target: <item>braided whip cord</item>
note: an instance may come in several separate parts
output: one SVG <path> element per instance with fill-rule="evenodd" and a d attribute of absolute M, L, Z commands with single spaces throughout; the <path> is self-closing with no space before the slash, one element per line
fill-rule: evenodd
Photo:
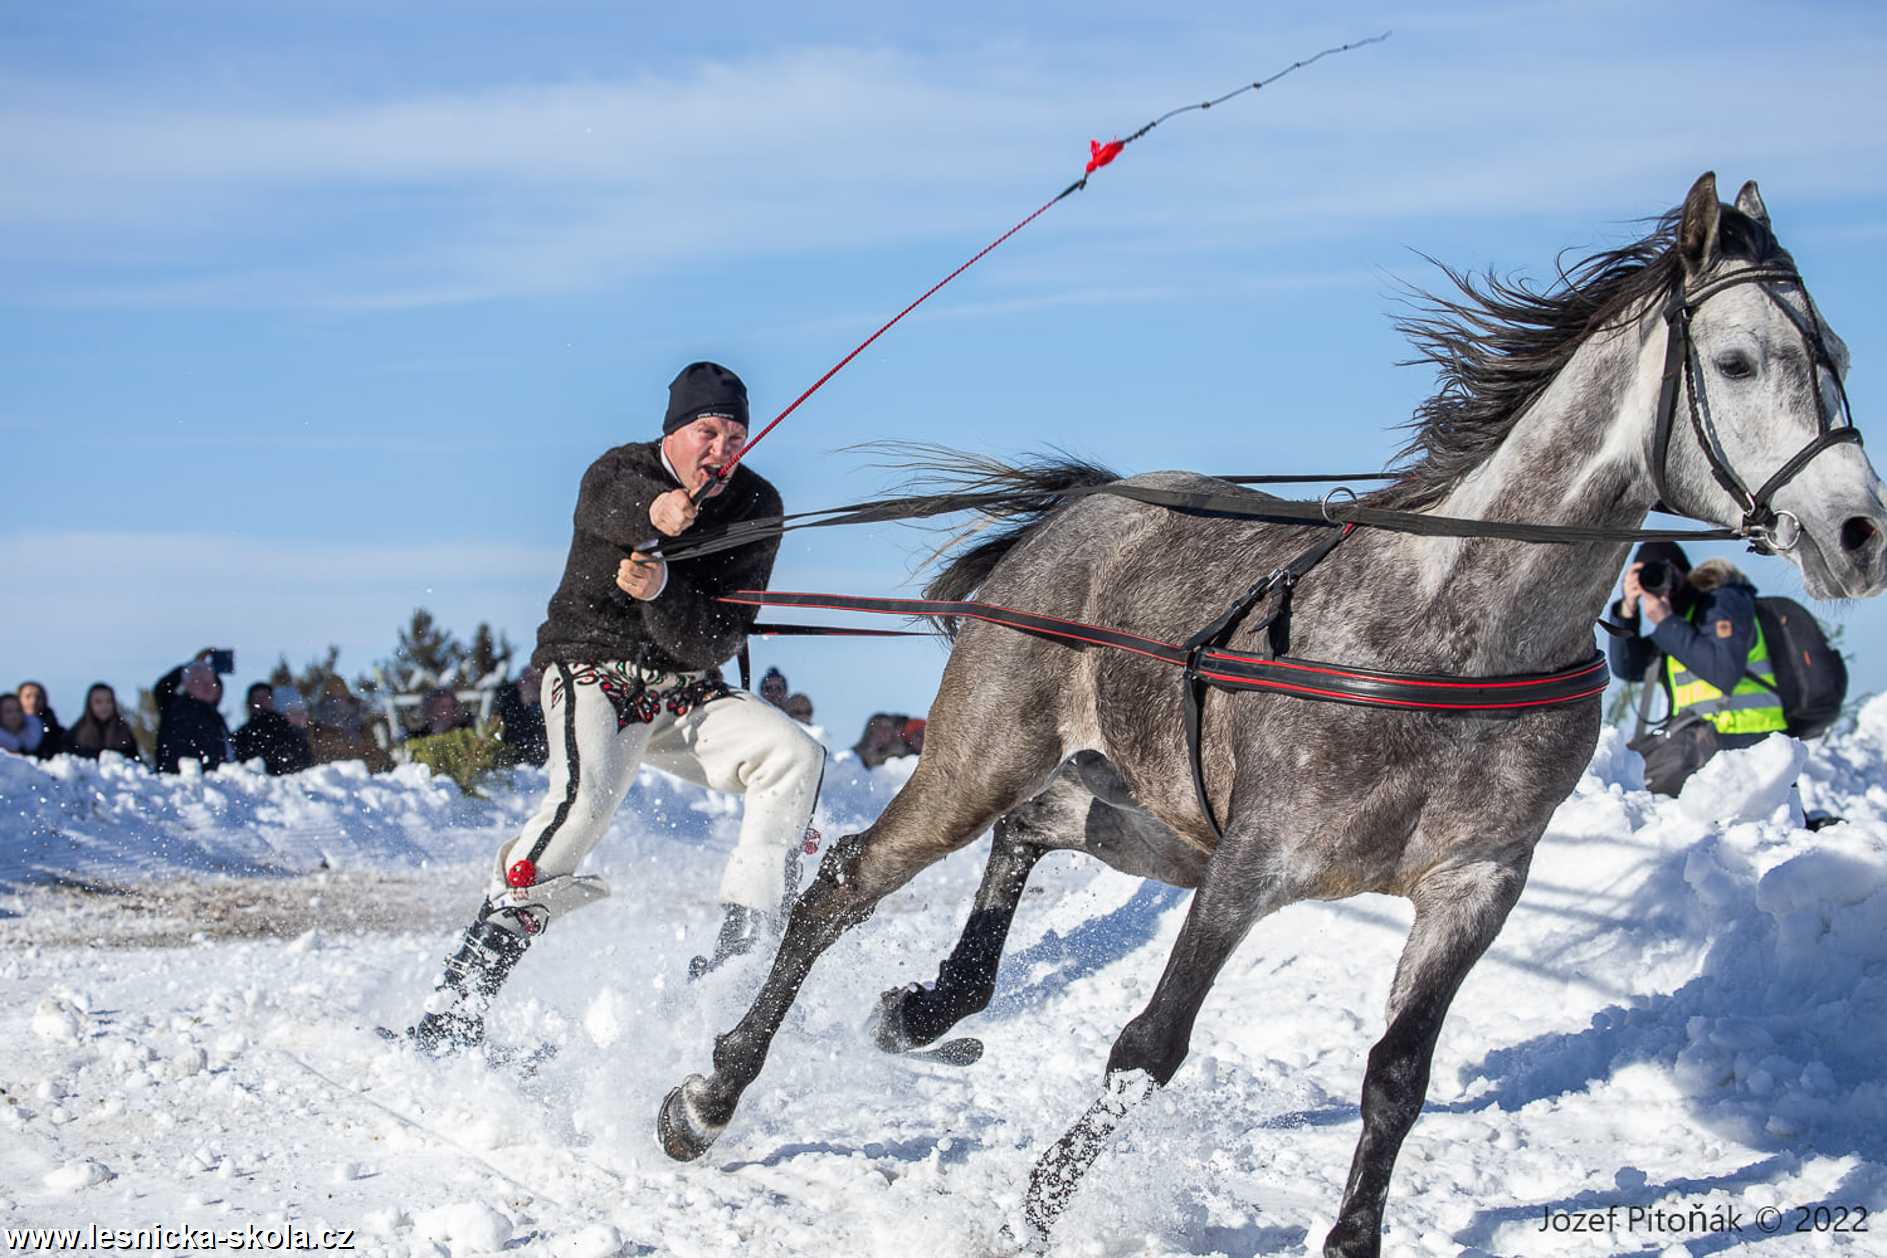
<path fill-rule="evenodd" d="M 1207 110 L 1245 93 L 1259 90 L 1298 70 L 1332 55 L 1388 40 L 1390 32 L 1384 33 L 1326 49 L 1295 62 L 1267 78 L 1244 85 L 1221 96 L 1168 111 L 1122 139 L 1107 142 L 1091 141 L 1089 160 L 1083 175 L 976 253 L 883 324 L 776 415 L 697 491 L 694 499 L 701 502 L 716 483 L 725 479 L 756 444 L 878 339 L 936 293 L 1066 197 L 1085 188 L 1093 172 L 1110 163 L 1130 144 L 1140 139 L 1162 123 L 1178 115 L 1195 110 Z"/>

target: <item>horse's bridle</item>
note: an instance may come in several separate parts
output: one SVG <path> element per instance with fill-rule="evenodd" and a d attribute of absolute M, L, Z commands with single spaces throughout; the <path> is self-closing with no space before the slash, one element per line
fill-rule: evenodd
<path fill-rule="evenodd" d="M 1770 503 L 1775 493 L 1806 468 L 1812 459 L 1836 445 L 1862 442 L 1854 423 L 1844 385 L 1823 333 L 1821 318 L 1799 274 L 1788 268 L 1750 267 L 1686 290 L 1681 281 L 1674 287 L 1662 313 L 1667 325 L 1666 353 L 1655 423 L 1651 470 L 1662 510 L 1708 521 L 1708 517 L 1679 506 L 1667 480 L 1667 467 L 1680 380 L 1684 386 L 1691 426 L 1715 480 L 1743 507 L 1740 531 L 1760 553 L 1771 554 L 1793 550 L 1802 536 L 1801 522 L 1792 512 L 1776 512 Z M 1701 362 L 1690 330 L 1693 314 L 1708 298 L 1746 282 L 1759 284 L 1801 333 L 1809 355 L 1819 434 L 1788 460 L 1756 490 L 1752 492 L 1727 461 L 1711 416 Z M 1831 419 L 1821 397 L 1821 370 L 1825 367 L 1834 381 L 1839 404 L 1839 422 Z M 1796 285 L 1809 312 L 1805 318 L 1768 287 L 1775 282 Z M 1793 527 L 1781 530 L 1785 517 Z"/>

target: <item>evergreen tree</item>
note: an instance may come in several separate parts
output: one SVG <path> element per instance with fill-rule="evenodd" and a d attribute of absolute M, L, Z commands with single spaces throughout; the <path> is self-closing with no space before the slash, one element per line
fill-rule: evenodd
<path fill-rule="evenodd" d="M 407 626 L 399 631 L 398 645 L 392 659 L 383 666 L 395 685 L 404 685 L 410 672 L 417 669 L 435 679 L 446 676 L 466 655 L 465 649 L 452 633 L 437 624 L 430 610 L 420 607 L 414 610 Z"/>
<path fill-rule="evenodd" d="M 337 666 L 340 649 L 337 645 L 329 644 L 325 656 L 311 660 L 298 672 L 292 669 L 285 654 L 280 656 L 267 679 L 271 685 L 287 685 L 293 687 L 312 703 L 318 697 L 327 678 L 341 676 Z"/>
<path fill-rule="evenodd" d="M 479 622 L 470 645 L 466 652 L 465 680 L 474 683 L 482 680 L 497 670 L 508 668 L 514 650 L 506 635 L 499 633 L 495 640 L 490 625 L 486 622 Z"/>

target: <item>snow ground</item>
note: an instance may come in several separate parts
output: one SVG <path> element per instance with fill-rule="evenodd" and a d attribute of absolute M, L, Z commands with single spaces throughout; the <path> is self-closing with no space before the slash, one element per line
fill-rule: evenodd
<path fill-rule="evenodd" d="M 1188 897 L 1065 854 L 1046 859 L 1019 916 L 995 1005 L 961 1027 L 990 1048 L 972 1069 L 899 1061 L 874 1051 L 863 1025 L 881 990 L 931 976 L 961 924 L 986 845 L 932 869 L 827 954 L 730 1130 L 701 1165 L 676 1166 L 653 1143 L 653 1115 L 666 1088 L 707 1065 L 712 1037 L 737 1019 L 765 961 L 748 958 L 696 987 L 682 977 L 717 925 L 712 895 L 736 806 L 648 771 L 598 856 L 616 896 L 558 925 L 525 961 L 492 1024 L 496 1040 L 564 1045 L 532 1079 L 468 1062 L 420 1062 L 374 1039 L 372 1024 L 409 1022 L 447 945 L 475 905 L 492 849 L 533 805 L 542 777 L 523 771 L 480 802 L 414 769 L 374 780 L 333 766 L 277 781 L 235 767 L 202 780 L 153 779 L 127 766 L 0 759 L 0 1217 L 6 1228 L 293 1225 L 358 1229 L 355 1252 L 461 1256 L 503 1249 L 581 1258 L 614 1254 L 993 1254 L 1034 1159 L 1093 1099 L 1111 1039 L 1151 994 Z M 1887 699 L 1851 733 L 1805 750 L 1783 739 L 1721 758 L 1680 801 L 1653 801 L 1613 734 L 1551 826 L 1518 910 L 1458 999 L 1439 1048 L 1429 1105 L 1404 1149 L 1390 1203 L 1387 1254 L 1884 1254 L 1887 1243 Z M 1103 1157 L 1058 1231 L 1056 1254 L 1315 1253 L 1337 1203 L 1358 1129 L 1357 1094 L 1409 913 L 1402 902 L 1372 897 L 1291 908 L 1260 924 L 1218 981 L 1181 1074 Z M 837 760 L 820 821 L 829 836 L 859 827 L 893 793 L 909 764 L 869 772 Z M 1629 1207 L 1739 1212 L 1742 1233 L 1626 1231 Z M 1795 1233 L 1797 1206 L 1871 1210 L 1868 1232 Z M 1616 1206 L 1617 1232 L 1542 1232 L 1544 1214 Z M 1814 836 L 1792 824 L 1787 784 L 1801 769 L 1804 801 L 1850 819 Z M 1758 1230 L 1762 1207 L 1783 1210 L 1781 1233 Z"/>

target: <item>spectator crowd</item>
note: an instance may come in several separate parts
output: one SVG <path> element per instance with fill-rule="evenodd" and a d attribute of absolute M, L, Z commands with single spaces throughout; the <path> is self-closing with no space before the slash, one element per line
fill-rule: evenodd
<path fill-rule="evenodd" d="M 423 739 L 481 729 L 477 714 L 466 706 L 462 693 L 446 687 L 434 688 L 419 700 L 412 726 L 389 718 L 335 674 L 323 676 L 310 696 L 292 686 L 257 680 L 244 691 L 242 724 L 232 731 L 222 712 L 226 675 L 234 670 L 233 651 L 207 648 L 157 679 L 150 690 L 157 723 L 141 743 L 139 726 L 127 716 L 112 685 L 100 681 L 90 686 L 78 717 L 70 726 L 61 723 L 43 683 L 22 681 L 14 692 L 0 694 L 0 752 L 45 760 L 64 753 L 94 760 L 109 752 L 165 773 L 176 773 L 193 760 L 207 773 L 226 763 L 259 762 L 270 775 L 289 775 L 326 762 L 362 761 L 372 773 L 393 768 L 396 748 Z M 491 697 L 490 718 L 483 727 L 497 742 L 496 764 L 544 764 L 549 756 L 542 702 L 543 672 L 527 664 L 515 679 L 501 683 Z M 922 751 L 924 720 L 900 714 L 874 713 L 853 749 L 866 766 Z M 770 667 L 760 682 L 759 695 L 803 725 L 813 723 L 813 704 L 807 694 L 792 692 L 782 671 Z"/>

